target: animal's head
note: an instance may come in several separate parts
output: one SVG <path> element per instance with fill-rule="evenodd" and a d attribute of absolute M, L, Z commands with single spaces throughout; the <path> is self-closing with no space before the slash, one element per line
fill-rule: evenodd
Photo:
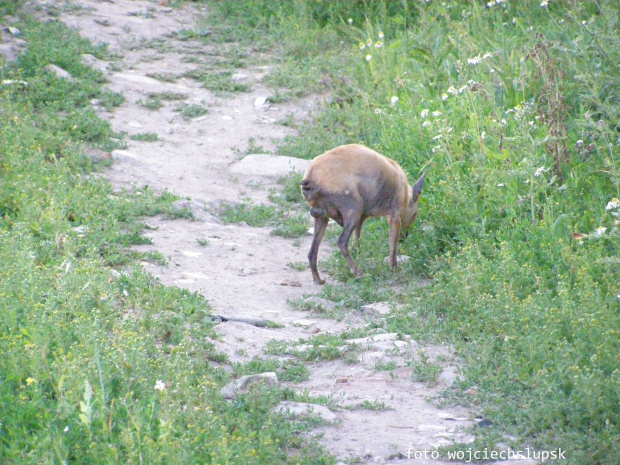
<path fill-rule="evenodd" d="M 418 205 L 422 190 L 425 178 L 425 172 L 411 189 L 410 196 L 410 201 L 408 206 L 406 210 L 401 218 L 401 230 L 407 231 L 410 227 L 415 221 L 418 213 Z"/>

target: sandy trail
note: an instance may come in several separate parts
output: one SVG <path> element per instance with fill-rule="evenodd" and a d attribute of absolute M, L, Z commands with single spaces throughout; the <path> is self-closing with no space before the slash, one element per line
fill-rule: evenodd
<path fill-rule="evenodd" d="M 231 173 L 252 138 L 256 144 L 276 153 L 273 142 L 295 131 L 277 122 L 287 117 L 306 117 L 319 100 L 313 96 L 290 103 L 255 106 L 256 100 L 275 93 L 260 82 L 270 68 L 259 66 L 238 71 L 253 90 L 224 98 L 215 96 L 196 80 L 180 77 L 169 83 L 150 76 L 175 75 L 200 67 L 209 69 L 209 57 L 227 51 L 192 40 L 174 39 L 176 31 L 192 28 L 205 11 L 190 3 L 174 9 L 143 0 L 77 0 L 63 12 L 60 19 L 96 43 L 105 42 L 119 59 L 109 63 L 90 58 L 92 65 L 102 70 L 109 81 L 108 88 L 125 96 L 125 103 L 111 112 L 99 111 L 101 116 L 110 121 L 115 131 L 131 135 L 154 131 L 159 137 L 158 142 L 139 142 L 127 138 L 128 148 L 113 152 L 114 165 L 104 174 L 117 189 L 146 185 L 205 203 L 250 198 L 257 202 L 267 202 L 269 189 L 278 186 L 275 177 Z M 231 321 L 217 325 L 223 340 L 216 344 L 233 361 L 244 361 L 263 356 L 262 347 L 271 340 L 297 341 L 317 333 L 340 332 L 353 326 L 363 326 L 369 317 L 355 312 L 340 322 L 293 310 L 287 302 L 318 291 L 308 270 L 298 272 L 286 264 L 306 261 L 311 239 L 307 236 L 296 247 L 293 240 L 272 236 L 268 229 L 226 224 L 211 216 L 204 221 L 172 220 L 156 217 L 147 219 L 153 244 L 138 249 L 160 251 L 169 261 L 166 267 L 144 262 L 145 268 L 167 285 L 175 285 L 203 293 L 212 305 L 214 313 L 272 320 L 282 327 L 269 329 Z M 311 364 L 311 379 L 291 386 L 295 390 L 307 389 L 313 395 L 330 395 L 340 408 L 336 410 L 338 422 L 315 429 L 325 447 L 345 463 L 357 457 L 357 463 L 445 463 L 429 458 L 432 447 L 456 440 L 471 441 L 472 437 L 460 431 L 472 423 L 471 414 L 460 408 L 440 410 L 427 401 L 445 388 L 445 384 L 430 388 L 412 381 L 413 369 L 404 366 L 421 348 L 412 340 L 397 340 L 391 335 L 384 335 L 377 341 L 363 341 L 356 364 L 340 360 Z M 155 111 L 143 105 L 151 94 L 183 93 L 181 102 L 208 107 L 208 114 L 186 120 L 175 109 L 180 102 L 163 100 L 163 106 Z M 424 347 L 428 355 L 450 354 L 446 347 Z M 55 4 L 62 6 L 64 1 L 40 1 L 41 15 Z M 397 370 L 376 371 L 378 365 L 393 363 Z M 454 377 L 452 368 L 442 378 L 448 385 Z M 320 255 L 326 254 L 330 247 L 324 243 Z M 207 240 L 206 246 L 197 242 Z"/>

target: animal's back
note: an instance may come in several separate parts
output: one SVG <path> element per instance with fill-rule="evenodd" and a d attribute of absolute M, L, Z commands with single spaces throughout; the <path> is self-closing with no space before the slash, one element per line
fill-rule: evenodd
<path fill-rule="evenodd" d="M 307 181 L 306 185 L 320 185 L 321 192 L 328 193 L 339 193 L 344 191 L 355 189 L 360 186 L 367 187 L 374 185 L 406 183 L 406 177 L 403 171 L 396 162 L 362 145 L 356 144 L 350 144 L 337 147 L 315 158 L 306 171 L 302 182 Z M 312 197 L 309 191 L 310 198 L 304 194 L 308 200 Z"/>

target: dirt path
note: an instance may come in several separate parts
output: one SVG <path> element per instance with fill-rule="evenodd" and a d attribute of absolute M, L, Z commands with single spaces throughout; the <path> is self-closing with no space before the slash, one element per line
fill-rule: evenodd
<path fill-rule="evenodd" d="M 154 131 L 160 138 L 155 142 L 128 141 L 128 148 L 113 152 L 114 164 L 105 174 L 116 189 L 146 185 L 205 203 L 222 200 L 237 201 L 246 196 L 258 202 L 267 201 L 268 189 L 277 185 L 273 177 L 241 175 L 230 172 L 252 139 L 268 150 L 275 150 L 272 142 L 294 131 L 276 123 L 289 115 L 304 117 L 318 102 L 314 97 L 286 104 L 256 106 L 256 100 L 273 94 L 260 80 L 270 69 L 262 67 L 239 70 L 253 91 L 228 98 L 218 98 L 196 81 L 185 77 L 171 82 L 154 79 L 147 74 L 178 74 L 195 68 L 218 50 L 195 41 L 171 39 L 171 34 L 184 28 L 191 29 L 199 16 L 207 13 L 190 4 L 180 9 L 159 6 L 156 1 L 132 0 L 82 0 L 71 2 L 38 1 L 44 11 L 55 4 L 66 7 L 60 18 L 95 42 L 106 42 L 121 59 L 112 63 L 91 60 L 92 64 L 105 72 L 111 90 L 123 93 L 126 102 L 111 113 L 100 111 L 101 116 L 110 121 L 115 131 L 124 131 L 131 135 Z M 352 326 L 363 326 L 369 317 L 355 312 L 340 322 L 293 310 L 286 302 L 317 291 L 308 270 L 296 271 L 286 264 L 305 261 L 311 238 L 304 238 L 297 247 L 292 240 L 271 236 L 268 229 L 220 223 L 215 216 L 202 221 L 148 219 L 153 244 L 140 249 L 160 251 L 170 262 L 164 267 L 144 262 L 145 267 L 167 285 L 177 285 L 206 295 L 215 313 L 273 320 L 282 327 L 270 329 L 232 322 L 217 325 L 222 338 L 217 345 L 233 361 L 245 361 L 263 356 L 262 348 L 270 340 L 296 341 L 319 333 L 340 332 Z M 377 341 L 359 341 L 358 363 L 347 363 L 341 360 L 312 364 L 310 380 L 290 386 L 296 390 L 306 389 L 313 395 L 331 396 L 337 405 L 337 422 L 318 428 L 314 433 L 322 436 L 321 442 L 344 463 L 357 457 L 360 463 L 445 463 L 422 456 L 434 446 L 448 443 L 454 438 L 468 443 L 472 438 L 459 431 L 472 423 L 471 414 L 462 409 L 439 410 L 427 401 L 446 386 L 429 387 L 411 380 L 413 369 L 404 367 L 405 360 L 411 360 L 420 348 L 413 340 L 396 340 L 395 335 L 380 335 Z M 151 93 L 184 93 L 184 103 L 208 106 L 207 115 L 186 120 L 174 109 L 180 102 L 164 100 L 161 108 L 155 111 L 142 105 Z M 376 371 L 375 366 L 391 363 L 398 368 L 392 371 Z M 446 348 L 426 348 L 427 353 L 449 353 Z M 453 377 L 448 369 L 443 378 L 448 384 Z M 165 43 L 152 40 L 166 37 Z M 206 247 L 197 240 L 208 240 Z"/>

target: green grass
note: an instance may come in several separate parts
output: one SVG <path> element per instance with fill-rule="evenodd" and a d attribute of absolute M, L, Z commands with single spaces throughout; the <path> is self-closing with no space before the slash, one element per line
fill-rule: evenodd
<path fill-rule="evenodd" d="M 130 138 L 132 140 L 144 142 L 155 142 L 159 140 L 159 137 L 157 133 L 151 132 L 147 132 L 145 133 L 140 133 L 131 135 Z"/>
<path fill-rule="evenodd" d="M 306 235 L 310 224 L 309 218 L 299 193 L 300 174 L 292 174 L 280 180 L 281 190 L 274 190 L 270 192 L 270 199 L 274 205 L 255 204 L 247 200 L 238 206 L 225 208 L 220 214 L 221 219 L 227 222 L 234 223 L 244 222 L 251 226 L 262 227 L 272 227 L 272 234 L 283 237 L 298 238 Z"/>
<path fill-rule="evenodd" d="M 184 103 L 179 105 L 176 109 L 184 118 L 189 119 L 199 117 L 204 115 L 208 113 L 208 109 L 202 105 L 198 104 L 188 104 Z"/>
<path fill-rule="evenodd" d="M 161 98 L 156 94 L 154 95 L 149 95 L 147 99 L 143 101 L 138 102 L 145 107 L 151 110 L 157 110 L 163 107 L 163 103 Z"/>
<path fill-rule="evenodd" d="M 24 20 L 18 24 L 28 45 L 16 64 L 1 62 L 0 78 L 28 82 L 28 86 L 3 85 L 0 89 L 0 320 L 0 462 L 6 464 L 75 463 L 225 463 L 238 464 L 333 463 L 320 448 L 304 438 L 310 425 L 295 421 L 283 422 L 271 409 L 290 394 L 280 389 L 256 389 L 230 403 L 219 396 L 219 389 L 231 380 L 229 374 L 216 366 L 227 359 L 215 350 L 213 342 L 215 335 L 208 302 L 200 295 L 178 288 L 161 286 L 138 265 L 139 260 L 163 261 L 161 255 L 132 253 L 126 247 L 149 242 L 142 234 L 144 216 L 159 214 L 175 216 L 172 204 L 177 198 L 166 192 L 156 196 L 148 188 L 116 194 L 102 177 L 92 175 L 93 166 L 85 154 L 85 144 L 109 146 L 113 130 L 90 109 L 90 100 L 102 98 L 103 75 L 81 64 L 83 52 L 104 56 L 105 50 L 93 46 L 60 23 Z M 70 85 L 42 71 L 49 62 L 67 69 L 75 79 Z M 303 379 L 308 368 L 290 361 L 279 368 L 284 378 Z M 19 13 L 16 3 L 2 2 L 0 13 Z"/>
<path fill-rule="evenodd" d="M 367 276 L 354 279 L 339 253 L 320 264 L 345 286 L 325 286 L 323 295 L 351 308 L 389 297 L 404 306 L 386 318 L 387 330 L 409 334 L 422 341 L 454 344 L 464 362 L 465 381 L 457 386 L 458 402 L 475 404 L 494 424 L 497 439 L 503 431 L 541 449 L 561 447 L 568 451 L 568 463 L 612 464 L 620 454 L 620 297 L 620 209 L 611 200 L 620 197 L 618 122 L 620 114 L 620 42 L 617 34 L 618 2 L 531 2 L 520 0 L 487 5 L 484 1 L 383 2 L 339 1 L 318 2 L 249 0 L 240 2 L 211 1 L 211 43 L 242 42 L 280 62 L 268 78 L 284 99 L 327 90 L 329 103 L 309 122 L 299 124 L 300 135 L 287 138 L 279 149 L 280 154 L 311 158 L 341 143 L 361 142 L 397 160 L 414 180 L 423 171 L 428 173 L 417 223 L 399 250 L 412 258 L 395 275 L 382 263 L 388 249 L 388 232 L 384 219 L 369 223 L 353 256 Z M 437 376 L 431 364 L 419 363 L 419 376 L 431 381 Z M 417 287 L 419 277 L 432 278 L 430 287 Z M 474 386 L 476 395 L 461 393 Z"/>
<path fill-rule="evenodd" d="M 197 69 L 184 73 L 184 76 L 197 80 L 203 83 L 205 88 L 206 88 L 218 95 L 224 95 L 236 92 L 251 92 L 251 85 L 233 80 L 231 71 L 222 71 L 214 72 L 210 69 Z"/>

